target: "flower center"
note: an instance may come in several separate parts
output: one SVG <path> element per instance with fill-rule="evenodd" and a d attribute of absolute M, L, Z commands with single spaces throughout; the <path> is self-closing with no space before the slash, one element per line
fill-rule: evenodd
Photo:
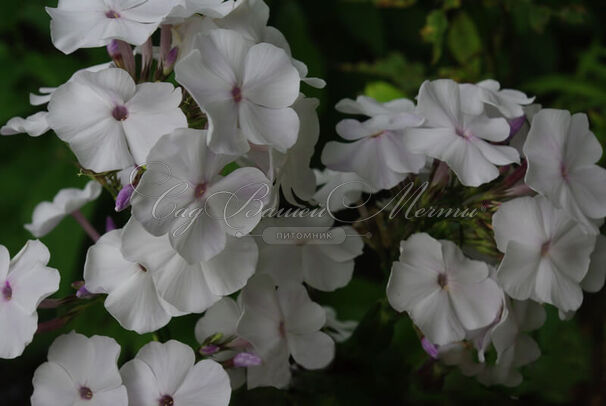
<path fill-rule="evenodd" d="M 122 105 L 118 105 L 113 109 L 112 114 L 113 118 L 118 121 L 123 121 L 127 119 L 129 115 L 128 109 L 124 106 Z"/>
<path fill-rule="evenodd" d="M 371 135 L 371 138 L 377 138 L 384 134 L 385 132 L 386 131 L 381 131 L 375 134 Z"/>
<path fill-rule="evenodd" d="M 438 275 L 437 282 L 441 289 L 446 289 L 447 287 L 447 275 L 443 273 L 441 273 Z"/>
<path fill-rule="evenodd" d="M 6 301 L 7 301 L 11 300 L 12 296 L 12 288 L 9 282 L 7 281 L 6 281 L 4 286 L 2 289 L 2 295 Z"/>
<path fill-rule="evenodd" d="M 236 103 L 240 103 L 242 100 L 242 91 L 240 87 L 236 86 L 232 89 L 231 93 L 233 98 Z"/>
<path fill-rule="evenodd" d="M 121 17 L 121 15 L 117 12 L 113 10 L 110 10 L 105 13 L 105 14 L 107 18 L 112 19 L 117 19 Z"/>
<path fill-rule="evenodd" d="M 197 185 L 194 191 L 194 195 L 196 199 L 202 199 L 206 190 L 207 185 L 205 183 Z"/>
<path fill-rule="evenodd" d="M 80 397 L 85 400 L 91 400 L 93 397 L 93 393 L 91 389 L 87 387 L 83 386 L 82 386 L 79 391 Z"/>
<path fill-rule="evenodd" d="M 279 333 L 282 338 L 286 337 L 286 332 L 285 325 L 284 321 L 281 321 L 279 325 Z"/>
<path fill-rule="evenodd" d="M 561 163 L 560 167 L 561 173 L 561 177 L 562 175 L 563 179 L 567 181 L 568 179 L 569 173 L 568 175 L 568 170 L 565 164 L 563 163 Z"/>
<path fill-rule="evenodd" d="M 138 265 L 140 269 L 142 272 L 146 272 L 148 271 L 147 268 L 142 265 L 138 264 L 140 265 Z"/>
<path fill-rule="evenodd" d="M 467 130 L 457 127 L 456 130 L 456 134 L 461 137 L 467 140 L 470 140 L 472 137 L 472 133 L 468 130 Z"/>
<path fill-rule="evenodd" d="M 174 406 L 174 402 L 173 398 L 169 395 L 164 395 L 159 401 L 159 406 Z"/>
<path fill-rule="evenodd" d="M 544 243 L 541 248 L 541 256 L 544 257 L 548 254 L 551 244 L 551 240 Z"/>

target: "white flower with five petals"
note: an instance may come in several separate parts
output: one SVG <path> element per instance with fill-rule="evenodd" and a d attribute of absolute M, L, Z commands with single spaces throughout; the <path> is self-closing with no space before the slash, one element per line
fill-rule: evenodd
<path fill-rule="evenodd" d="M 186 117 L 179 107 L 182 99 L 182 91 L 169 83 L 144 83 L 137 85 L 132 78 L 124 69 L 111 68 L 97 72 L 82 71 L 54 92 L 48 105 L 49 112 L 48 119 L 51 127 L 63 141 L 67 142 L 76 155 L 81 165 L 98 173 L 122 169 L 138 164 L 143 164 L 150 150 L 160 137 L 178 128 L 188 127 Z"/>
<path fill-rule="evenodd" d="M 464 257 L 462 252 L 452 241 L 438 241 L 424 233 L 419 233 L 402 242 L 400 260 L 394 263 L 387 287 L 387 297 L 391 306 L 399 312 L 406 311 L 430 342 L 439 345 L 444 345 L 463 340 L 467 331 L 480 329 L 489 325 L 496 319 L 502 304 L 502 296 L 500 288 L 489 276 L 489 268 L 484 262 L 471 260 Z"/>
<path fill-rule="evenodd" d="M 433 158 L 446 162 L 465 186 L 478 186 L 491 181 L 500 176 L 497 167 L 520 162 L 519 154 L 513 147 L 494 144 L 505 141 L 509 137 L 510 129 L 508 122 L 503 118 L 490 118 L 483 114 L 470 114 L 467 105 L 473 105 L 475 101 L 463 98 L 458 84 L 452 80 L 442 79 L 424 82 L 419 92 L 416 113 L 427 119 L 423 128 L 411 128 L 407 130 L 406 146 L 414 153 L 423 153 Z"/>
<path fill-rule="evenodd" d="M 26 347 L 32 340 L 37 329 L 38 321 L 37 306 L 46 298 L 57 291 L 59 287 L 60 276 L 58 271 L 46 266 L 50 258 L 50 253 L 44 244 L 37 240 L 28 242 L 11 261 L 8 250 L 0 244 L 0 332 L 0 358 L 13 359 L 21 355 Z"/>
<path fill-rule="evenodd" d="M 113 39 L 118 39 L 134 45 L 141 45 L 150 37 L 174 6 L 174 0 L 59 0 L 57 8 L 45 8 L 52 18 L 51 25 L 51 35 L 54 46 L 65 53 L 69 54 L 80 48 L 100 47 L 106 45 Z"/>
<path fill-rule="evenodd" d="M 538 192 L 548 197 L 555 206 L 564 209 L 569 215 L 582 224 L 585 230 L 597 234 L 596 220 L 606 217 L 606 170 L 596 164 L 602 156 L 602 148 L 596 137 L 589 129 L 588 117 L 584 114 L 571 114 L 566 110 L 544 109 L 534 116 L 523 151 L 528 159 L 528 169 L 525 180 L 526 184 Z"/>
<path fill-rule="evenodd" d="M 540 303 L 549 303 L 566 312 L 580 308 L 583 296 L 580 284 L 588 272 L 591 254 L 595 247 L 596 235 L 586 234 L 577 222 L 570 217 L 562 210 L 556 208 L 543 196 L 533 197 L 520 198 L 504 203 L 493 216 L 493 226 L 498 249 L 505 254 L 497 273 L 497 279 L 507 294 L 517 300 L 531 299 Z"/>
<path fill-rule="evenodd" d="M 220 174 L 226 165 L 234 160 L 233 156 L 214 154 L 206 145 L 207 132 L 187 129 L 175 132 L 162 138 L 154 147 L 148 157 L 148 167 L 134 193 L 131 201 L 134 217 L 154 236 L 168 235 L 173 248 L 191 264 L 209 260 L 225 249 L 228 235 L 241 236 L 248 234 L 260 221 L 264 208 L 271 196 L 271 184 L 262 172 L 255 168 L 239 168 L 225 177 Z"/>
<path fill-rule="evenodd" d="M 165 343 L 152 342 L 141 348 L 134 359 L 126 363 L 120 370 L 123 380 L 128 392 L 129 406 L 148 406 L 152 405 L 167 406 L 228 406 L 231 395 L 231 390 L 228 375 L 217 362 L 210 360 L 205 360 L 195 363 L 195 355 L 193 349 L 173 339 Z"/>
<path fill-rule="evenodd" d="M 101 336 L 94 336 L 90 338 L 72 332 L 56 339 L 50 347 L 48 353 L 48 361 L 36 369 L 33 380 L 34 392 L 31 398 L 31 406 L 50 406 L 63 405 L 128 406 L 127 392 L 117 367 L 117 363 L 120 352 L 120 346 L 113 338 Z"/>
<path fill-rule="evenodd" d="M 267 43 L 256 44 L 235 31 L 218 29 L 198 37 L 195 49 L 178 63 L 175 68 L 177 81 L 185 87 L 209 117 L 209 144 L 216 153 L 239 155 L 245 153 L 250 149 L 249 143 L 270 146 L 283 153 L 295 144 L 299 130 L 299 119 L 296 113 L 291 107 L 299 96 L 300 78 L 289 57 L 283 50 Z"/>

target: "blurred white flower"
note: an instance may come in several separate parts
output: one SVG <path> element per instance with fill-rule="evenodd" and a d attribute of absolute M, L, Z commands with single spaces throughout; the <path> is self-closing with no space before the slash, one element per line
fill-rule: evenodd
<path fill-rule="evenodd" d="M 524 107 L 534 102 L 535 98 L 530 98 L 522 92 L 514 89 L 501 89 L 500 82 L 490 79 L 473 84 L 460 84 L 462 97 L 467 101 L 474 103 L 486 104 L 496 108 L 506 119 L 512 119 L 524 116 Z M 483 110 L 482 106 L 475 106 L 472 110 Z"/>
<path fill-rule="evenodd" d="M 402 181 L 411 173 L 417 173 L 425 166 L 426 160 L 425 155 L 412 153 L 407 146 L 405 129 L 421 125 L 425 121 L 422 117 L 409 113 L 403 113 L 396 116 L 380 115 L 363 122 L 351 119 L 342 120 L 337 126 L 337 134 L 352 143 L 328 142 L 322 152 L 322 161 L 328 168 L 344 172 L 354 172 L 367 181 L 373 189 L 382 190 L 387 190 L 392 188 Z"/>
<path fill-rule="evenodd" d="M 82 71 L 54 92 L 48 106 L 49 112 L 48 119 L 51 127 L 63 141 L 68 143 L 83 166 L 98 173 L 123 169 L 136 164 L 143 164 L 150 150 L 159 138 L 175 129 L 187 127 L 187 119 L 179 107 L 182 99 L 182 91 L 169 83 L 144 83 L 137 85 L 128 73 L 121 69 L 111 68 L 97 72 Z"/>
<path fill-rule="evenodd" d="M 224 177 L 220 173 L 226 165 L 234 160 L 233 156 L 214 154 L 206 145 L 206 131 L 185 129 L 177 131 L 160 139 L 148 156 L 148 167 L 133 195 L 131 202 L 134 217 L 154 236 L 168 234 L 172 247 L 191 264 L 209 260 L 225 249 L 227 235 L 240 236 L 248 234 L 260 221 L 263 210 L 271 195 L 271 183 L 257 168 L 240 168 Z"/>
<path fill-rule="evenodd" d="M 214 152 L 237 155 L 245 153 L 250 149 L 249 142 L 258 145 L 268 145 L 283 153 L 295 144 L 299 130 L 299 119 L 296 113 L 291 107 L 299 96 L 300 78 L 289 57 L 283 50 L 267 43 L 255 44 L 234 31 L 218 29 L 197 38 L 197 47 L 177 64 L 175 69 L 178 82 L 185 87 L 209 117 L 209 143 Z"/>
<path fill-rule="evenodd" d="M 183 314 L 161 298 L 150 271 L 135 261 L 126 257 L 123 251 L 122 236 L 125 231 L 121 229 L 111 231 L 100 238 L 98 242 L 88 250 L 84 270 L 84 277 L 86 289 L 92 293 L 108 295 L 105 301 L 105 307 L 112 316 L 126 329 L 142 334 L 158 330 L 167 324 L 173 316 L 178 316 Z"/>
<path fill-rule="evenodd" d="M 244 311 L 239 321 L 237 331 L 239 336 L 250 342 L 264 363 L 273 366 L 266 369 L 264 380 L 273 382 L 275 387 L 285 387 L 290 380 L 289 356 L 306 369 L 318 369 L 326 367 L 334 358 L 335 342 L 327 335 L 319 330 L 326 324 L 326 313 L 321 306 L 311 301 L 305 288 L 301 285 L 292 285 L 280 287 L 276 290 L 270 276 L 258 275 L 251 279 L 242 292 L 242 303 Z"/>
<path fill-rule="evenodd" d="M 231 395 L 231 390 L 228 375 L 217 362 L 210 360 L 205 360 L 195 363 L 195 355 L 192 349 L 184 344 L 174 340 L 164 343 L 152 342 L 141 348 L 135 358 L 124 365 L 120 370 L 123 380 L 128 392 L 129 406 L 148 406 L 152 405 L 169 406 L 175 405 L 182 406 L 228 406 Z"/>
<path fill-rule="evenodd" d="M 122 244 L 122 250 L 126 257 L 142 266 L 150 272 L 160 296 L 167 302 L 180 311 L 190 313 L 202 313 L 224 296 L 230 295 L 243 288 L 250 277 L 254 274 L 258 258 L 258 249 L 253 237 L 227 237 L 226 247 L 222 252 L 209 260 L 190 264 L 175 251 L 170 244 L 168 236 L 154 237 L 145 230 L 140 223 L 131 219 L 124 229 Z"/>
<path fill-rule="evenodd" d="M 97 199 L 100 195 L 102 191 L 102 187 L 97 181 L 89 181 L 83 190 L 72 188 L 62 189 L 54 198 L 52 202 L 43 202 L 37 205 L 33 213 L 32 223 L 25 225 L 25 228 L 37 238 L 44 237 L 49 233 L 67 216 L 75 212 L 88 203 Z"/>
<path fill-rule="evenodd" d="M 43 111 L 34 114 L 24 119 L 20 117 L 15 117 L 9 120 L 0 130 L 0 135 L 5 135 L 3 136 L 25 133 L 33 137 L 37 137 L 45 133 L 50 130 L 47 118 L 47 112 Z"/>
<path fill-rule="evenodd" d="M 463 185 L 476 187 L 493 180 L 499 176 L 498 166 L 520 163 L 519 153 L 513 148 L 508 146 L 493 144 L 505 141 L 509 137 L 510 129 L 508 122 L 503 118 L 490 118 L 483 114 L 470 114 L 466 106 L 475 104 L 476 100 L 467 100 L 461 96 L 459 85 L 448 78 L 434 81 L 426 81 L 420 88 L 416 113 L 427 119 L 423 128 L 408 128 L 405 146 L 415 153 L 422 153 L 445 162 L 455 173 Z"/>
<path fill-rule="evenodd" d="M 524 149 L 528 162 L 528 169 L 525 181 L 531 188 L 548 197 L 555 206 L 563 209 L 572 217 L 581 223 L 587 232 L 598 233 L 594 219 L 603 219 L 606 215 L 606 170 L 596 164 L 602 156 L 602 148 L 598 140 L 590 130 L 587 115 L 579 113 L 572 115 L 566 110 L 544 109 L 534 116 Z"/>
<path fill-rule="evenodd" d="M 414 113 L 415 109 L 414 102 L 405 98 L 393 100 L 385 103 L 381 103 L 370 97 L 361 95 L 356 98 L 356 100 L 348 99 L 344 99 L 337 103 L 335 109 L 345 114 L 361 115 L 369 117 L 384 116 L 396 116 L 408 113 Z"/>
<path fill-rule="evenodd" d="M 263 274 L 269 274 L 278 286 L 298 285 L 304 282 L 316 289 L 323 291 L 333 291 L 347 285 L 351 280 L 354 269 L 354 259 L 362 254 L 364 244 L 358 233 L 350 226 L 332 228 L 333 219 L 328 216 L 318 218 L 295 218 L 285 219 L 281 218 L 264 220 L 257 229 L 259 234 L 267 230 L 271 233 L 276 232 L 292 235 L 307 233 L 311 234 L 326 235 L 331 234 L 335 239 L 338 233 L 346 235 L 343 242 L 315 240 L 313 236 L 308 239 L 303 238 L 292 240 L 290 244 L 280 244 L 259 242 L 260 248 L 259 262 L 257 272 Z"/>
<path fill-rule="evenodd" d="M 59 288 L 60 275 L 57 270 L 47 267 L 50 257 L 50 253 L 45 245 L 36 240 L 27 242 L 20 252 L 11 260 L 8 251 L 4 246 L 0 245 L 0 332 L 0 358 L 13 359 L 21 355 L 26 347 L 32 340 L 37 329 L 38 316 L 37 307 L 44 299 L 56 292 Z"/>
<path fill-rule="evenodd" d="M 483 262 L 466 259 L 460 249 L 452 242 L 443 240 L 439 241 L 424 233 L 417 233 L 402 243 L 400 261 L 394 262 L 387 288 L 387 297 L 391 306 L 399 312 L 406 311 L 430 342 L 439 345 L 443 345 L 463 340 L 467 331 L 480 329 L 489 325 L 495 320 L 501 308 L 502 296 L 500 288 L 489 276 L 489 267 Z"/>
<path fill-rule="evenodd" d="M 326 317 L 325 330 L 328 335 L 332 337 L 335 342 L 339 343 L 347 341 L 352 335 L 358 324 L 357 321 L 350 320 L 346 321 L 342 321 L 337 318 L 337 314 L 336 310 L 327 306 L 323 306 L 326 313 Z"/>
<path fill-rule="evenodd" d="M 534 198 L 528 197 L 519 198 L 502 204 L 493 217 L 493 226 L 498 249 L 505 254 L 497 273 L 497 279 L 507 294 L 517 300 L 531 299 L 541 303 L 550 303 L 565 312 L 578 309 L 581 304 L 583 296 L 580 284 L 588 271 L 591 254 L 595 247 L 596 235 L 586 234 L 578 223 L 571 218 L 562 210 L 555 208 L 546 197 L 539 196 Z"/>
<path fill-rule="evenodd" d="M 595 248 L 590 259 L 590 265 L 587 274 L 581 282 L 581 286 L 584 291 L 594 293 L 599 292 L 604 286 L 606 275 L 606 236 L 600 234 L 597 236 Z"/>
<path fill-rule="evenodd" d="M 315 151 L 315 147 L 319 139 L 320 129 L 319 119 L 316 110 L 319 104 L 319 99 L 300 97 L 292 107 L 299 116 L 300 126 L 297 142 L 284 154 L 274 151 L 278 162 L 276 169 L 276 187 L 280 188 L 285 198 L 290 204 L 299 205 L 297 198 L 306 202 L 312 200 L 316 187 L 316 179 L 313 171 L 310 167 L 310 163 Z"/>
<path fill-rule="evenodd" d="M 56 339 L 50 347 L 48 353 L 48 361 L 36 369 L 33 380 L 34 392 L 31 398 L 31 406 L 82 405 L 97 405 L 128 406 L 127 392 L 119 372 L 117 363 L 121 348 L 113 338 L 101 336 L 94 336 L 90 338 L 72 332 Z"/>
<path fill-rule="evenodd" d="M 174 6 L 175 0 L 90 0 L 86 1 L 74 0 L 59 0 L 57 8 L 47 7 L 46 10 L 51 17 L 51 35 L 54 46 L 68 55 L 80 48 L 88 48 L 105 46 L 113 39 L 121 40 L 134 45 L 141 45 L 150 37 Z"/>
<path fill-rule="evenodd" d="M 326 169 L 322 171 L 314 170 L 317 183 L 320 187 L 314 195 L 314 201 L 322 207 L 326 207 L 331 213 L 335 213 L 341 210 L 357 206 L 362 196 L 362 193 L 373 193 L 375 192 L 367 182 L 354 172 L 342 172 Z"/>
<path fill-rule="evenodd" d="M 174 23 L 180 20 L 188 18 L 194 15 L 201 14 L 213 18 L 222 18 L 232 12 L 246 0 L 175 0 L 175 6 L 170 13 L 166 22 Z"/>

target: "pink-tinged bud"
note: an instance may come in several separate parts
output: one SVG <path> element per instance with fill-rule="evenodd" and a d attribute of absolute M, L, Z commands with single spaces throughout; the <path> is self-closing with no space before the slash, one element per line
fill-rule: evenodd
<path fill-rule="evenodd" d="M 537 193 L 528 186 L 529 185 L 524 184 L 520 184 L 510 188 L 505 191 L 505 196 L 508 197 L 515 197 L 532 196 L 536 194 Z"/>
<path fill-rule="evenodd" d="M 106 218 L 106 233 L 117 229 L 115 222 L 112 217 L 108 216 Z"/>
<path fill-rule="evenodd" d="M 438 359 L 439 353 L 438 347 L 430 342 L 426 337 L 423 337 L 421 341 L 421 345 L 424 350 L 430 357 L 434 359 Z"/>
<path fill-rule="evenodd" d="M 160 54 L 161 60 L 164 66 L 166 60 L 171 49 L 172 39 L 172 26 L 166 24 L 161 26 L 160 43 Z"/>
<path fill-rule="evenodd" d="M 61 328 L 66 325 L 69 320 L 69 317 L 64 317 L 62 318 L 58 318 L 47 321 L 48 322 L 39 323 L 37 329 L 36 334 L 44 333 L 60 329 Z"/>
<path fill-rule="evenodd" d="M 110 56 L 113 60 L 117 67 L 121 68 L 125 70 L 134 78 L 136 74 L 135 70 L 136 68 L 136 64 L 132 47 L 124 41 L 118 40 L 112 40 L 107 46 L 107 50 Z"/>
<path fill-rule="evenodd" d="M 509 120 L 510 132 L 510 137 L 514 136 L 522 127 L 526 121 L 526 116 L 520 116 L 522 117 L 518 117 L 511 120 Z"/>
<path fill-rule="evenodd" d="M 179 52 L 179 48 L 175 47 L 169 51 L 163 64 L 163 73 L 165 76 L 169 75 L 172 71 L 177 60 L 177 59 Z"/>
<path fill-rule="evenodd" d="M 202 347 L 199 352 L 203 355 L 208 356 L 215 354 L 220 351 L 220 347 L 215 345 L 210 344 Z"/>
<path fill-rule="evenodd" d="M 95 296 L 95 295 L 87 290 L 85 286 L 82 286 L 77 290 L 76 295 L 79 299 L 89 299 Z"/>
<path fill-rule="evenodd" d="M 448 184 L 450 177 L 450 171 L 448 165 L 444 162 L 440 161 L 438 165 L 435 170 L 431 186 L 444 185 Z"/>
<path fill-rule="evenodd" d="M 118 58 L 120 55 L 120 47 L 119 42 L 121 41 L 115 39 L 110 41 L 108 45 L 106 47 L 108 53 L 111 58 L 114 59 Z"/>
<path fill-rule="evenodd" d="M 133 194 L 134 193 L 134 189 L 133 185 L 129 184 L 121 189 L 116 199 L 115 212 L 119 212 L 123 211 L 130 206 L 130 202 Z"/>
<path fill-rule="evenodd" d="M 233 365 L 238 368 L 243 368 L 247 367 L 258 366 L 262 364 L 261 358 L 256 355 L 247 352 L 243 352 L 236 355 L 233 359 Z"/>
<path fill-rule="evenodd" d="M 142 59 L 141 70 L 141 79 L 146 80 L 151 69 L 153 58 L 153 47 L 151 37 L 141 46 L 141 55 Z"/>
<path fill-rule="evenodd" d="M 513 171 L 508 177 L 504 179 L 502 186 L 506 189 L 515 185 L 519 182 L 525 177 L 528 166 L 527 160 L 523 160 L 518 168 Z"/>

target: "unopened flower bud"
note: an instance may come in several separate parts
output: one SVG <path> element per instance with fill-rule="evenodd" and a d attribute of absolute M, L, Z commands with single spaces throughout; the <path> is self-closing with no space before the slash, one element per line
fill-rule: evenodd
<path fill-rule="evenodd" d="M 423 337 L 421 341 L 421 345 L 424 350 L 430 357 L 434 359 L 438 359 L 439 352 L 438 347 L 433 344 L 425 337 Z"/>
<path fill-rule="evenodd" d="M 247 352 L 243 352 L 236 355 L 233 359 L 233 365 L 238 368 L 242 368 L 261 365 L 262 361 L 261 358 L 256 355 Z"/>
<path fill-rule="evenodd" d="M 134 191 L 134 187 L 130 184 L 121 189 L 116 199 L 115 212 L 119 212 L 123 211 L 130 206 L 131 197 Z"/>

